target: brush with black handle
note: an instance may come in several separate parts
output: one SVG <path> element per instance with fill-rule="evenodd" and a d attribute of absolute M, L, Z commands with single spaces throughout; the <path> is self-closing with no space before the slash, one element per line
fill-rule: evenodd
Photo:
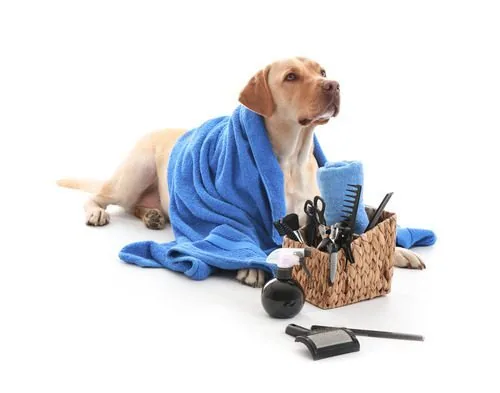
<path fill-rule="evenodd" d="M 371 330 L 357 329 L 342 327 L 337 327 L 317 325 L 312 325 L 310 329 L 305 328 L 301 326 L 294 324 L 289 324 L 286 328 L 285 333 L 293 337 L 315 333 L 319 333 L 322 331 L 326 331 L 338 329 L 343 329 L 348 330 L 356 335 L 361 336 L 378 338 L 397 339 L 401 340 L 418 341 L 424 341 L 424 337 L 420 335 L 411 334 L 394 332 L 380 331 Z"/>
<path fill-rule="evenodd" d="M 273 223 L 278 232 L 281 237 L 286 235 L 291 239 L 306 244 L 300 232 L 299 227 L 299 223 L 298 214 L 292 213 Z"/>
<path fill-rule="evenodd" d="M 424 337 L 421 335 L 409 334 L 405 333 L 382 331 L 370 330 L 360 329 L 346 328 L 342 328 L 350 331 L 359 336 L 364 336 L 368 337 L 381 338 L 394 339 L 416 341 L 424 341 Z M 311 332 L 322 330 L 336 329 L 339 327 L 333 327 L 318 325 L 311 325 Z"/>
<path fill-rule="evenodd" d="M 386 206 L 393 194 L 393 192 L 389 192 L 391 193 L 386 194 L 383 200 L 375 212 L 372 218 L 366 228 L 364 232 L 366 232 L 370 230 L 376 226 Z"/>

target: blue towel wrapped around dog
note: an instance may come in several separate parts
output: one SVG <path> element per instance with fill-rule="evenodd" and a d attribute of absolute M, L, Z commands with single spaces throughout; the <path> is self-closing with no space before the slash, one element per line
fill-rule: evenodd
<path fill-rule="evenodd" d="M 262 117 L 244 106 L 238 106 L 231 116 L 217 117 L 182 135 L 172 150 L 167 171 L 170 200 L 169 215 L 176 240 L 166 243 L 149 241 L 135 242 L 124 247 L 118 256 L 125 262 L 145 267 L 166 268 L 183 273 L 192 279 L 201 280 L 206 278 L 218 269 L 233 270 L 244 268 L 258 268 L 274 274 L 275 266 L 266 262 L 267 255 L 283 243 L 272 223 L 286 215 L 284 184 L 283 174 L 269 140 Z M 327 161 L 318 142 L 314 137 L 314 154 L 320 167 Z"/>

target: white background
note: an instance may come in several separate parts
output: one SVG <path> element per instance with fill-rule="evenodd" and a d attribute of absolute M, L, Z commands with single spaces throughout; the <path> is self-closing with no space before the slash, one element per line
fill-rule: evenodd
<path fill-rule="evenodd" d="M 498 339 L 498 258 L 497 232 L 499 99 L 498 14 L 494 1 L 300 1 L 134 1 L 19 1 L 0 2 L 0 142 L 2 222 L 4 229 L 0 262 L 0 392 L 160 392 L 213 387 L 220 391 L 287 389 L 293 391 L 422 391 L 429 388 L 473 388 L 477 391 L 498 391 L 495 369 Z M 360 353 L 313 362 L 304 347 L 283 333 L 287 322 L 267 318 L 260 305 L 259 290 L 241 286 L 229 277 L 214 277 L 198 283 L 167 270 L 148 270 L 122 264 L 116 256 L 123 245 L 140 240 L 169 241 L 171 231 L 150 232 L 138 221 L 114 208 L 110 226 L 92 229 L 84 225 L 83 193 L 55 188 L 55 179 L 65 176 L 106 178 L 143 133 L 165 127 L 193 127 L 209 118 L 231 113 L 237 103 L 238 93 L 253 73 L 273 60 L 296 55 L 311 57 L 323 64 L 329 75 L 342 84 L 341 116 L 316 131 L 329 160 L 362 159 L 365 170 L 365 202 L 377 205 L 387 191 L 395 192 L 388 209 L 397 212 L 400 225 L 433 229 L 439 238 L 434 247 L 417 250 L 425 257 L 426 271 L 396 270 L 390 296 L 325 312 L 307 304 L 293 322 L 305 325 L 324 324 L 420 333 L 427 337 L 424 343 L 361 338 Z"/>

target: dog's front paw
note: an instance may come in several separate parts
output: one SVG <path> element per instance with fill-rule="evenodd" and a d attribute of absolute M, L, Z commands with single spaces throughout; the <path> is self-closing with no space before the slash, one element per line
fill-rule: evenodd
<path fill-rule="evenodd" d="M 88 210 L 86 213 L 86 224 L 90 226 L 103 226 L 108 224 L 110 220 L 110 216 L 109 215 L 104 209 L 100 208 L 95 208 Z"/>
<path fill-rule="evenodd" d="M 265 280 L 265 272 L 261 270 L 257 269 L 239 269 L 235 278 L 243 284 L 248 285 L 254 287 L 263 287 Z"/>
<path fill-rule="evenodd" d="M 419 269 L 421 270 L 427 268 L 419 255 L 412 251 L 401 247 L 396 247 L 395 254 L 395 266 L 403 268 Z"/>

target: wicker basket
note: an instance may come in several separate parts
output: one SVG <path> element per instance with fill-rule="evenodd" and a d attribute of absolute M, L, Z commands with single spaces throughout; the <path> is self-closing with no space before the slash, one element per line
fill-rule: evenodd
<path fill-rule="evenodd" d="M 336 276 L 332 286 L 329 281 L 329 254 L 313 248 L 311 257 L 307 258 L 305 262 L 311 274 L 310 279 L 302 268 L 298 266 L 293 267 L 293 278 L 298 281 L 302 287 L 306 296 L 306 301 L 322 309 L 331 309 L 385 295 L 390 292 L 393 272 L 395 247 L 396 243 L 396 214 L 384 211 L 377 225 L 369 231 L 354 239 L 352 243 L 352 250 L 355 262 L 354 264 L 347 263 L 343 250 L 339 250 Z M 282 247 L 301 248 L 307 247 L 304 244 L 290 239 L 285 236 Z M 366 207 L 367 214 L 371 218 L 374 212 L 374 208 Z"/>

